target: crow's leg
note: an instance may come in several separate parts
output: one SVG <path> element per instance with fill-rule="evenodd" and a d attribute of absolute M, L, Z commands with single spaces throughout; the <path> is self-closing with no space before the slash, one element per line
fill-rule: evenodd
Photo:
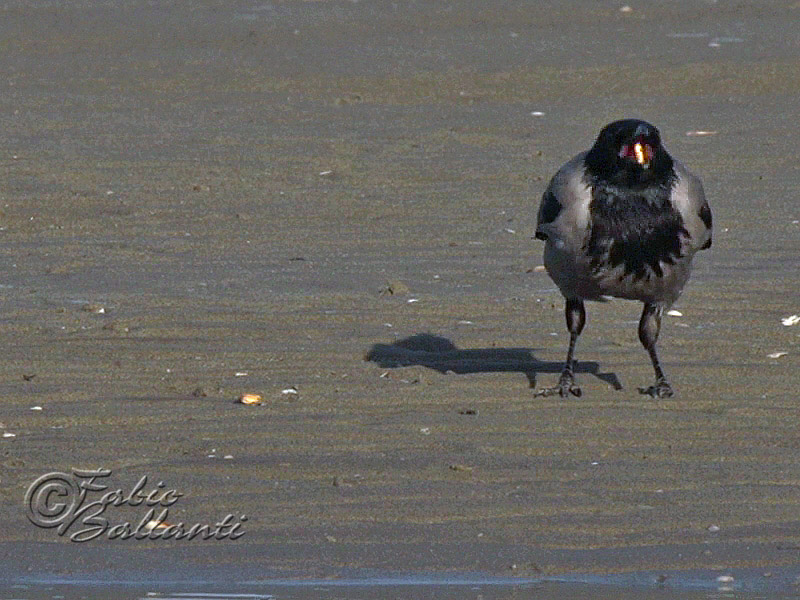
<path fill-rule="evenodd" d="M 656 349 L 656 344 L 660 330 L 663 306 L 654 304 L 646 303 L 643 310 L 638 329 L 639 338 L 642 344 L 649 354 L 655 373 L 656 380 L 653 386 L 639 388 L 639 392 L 655 398 L 667 398 L 673 396 L 673 391 L 665 376 L 660 364 Z"/>
<path fill-rule="evenodd" d="M 585 326 L 586 316 L 583 300 L 577 299 L 567 299 L 565 309 L 566 322 L 570 337 L 567 357 L 557 386 L 538 390 L 534 396 L 545 396 L 558 395 L 565 399 L 571 394 L 577 397 L 581 396 L 581 388 L 575 384 L 574 371 L 576 362 L 573 358 L 577 339 Z"/>

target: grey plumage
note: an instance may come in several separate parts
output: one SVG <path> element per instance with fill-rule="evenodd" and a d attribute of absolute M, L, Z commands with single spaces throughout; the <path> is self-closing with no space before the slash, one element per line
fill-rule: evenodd
<path fill-rule="evenodd" d="M 603 300 L 610 296 L 641 301 L 645 304 L 639 328 L 640 340 L 650 355 L 656 374 L 656 385 L 639 390 L 655 397 L 672 396 L 672 390 L 661 369 L 655 349 L 662 312 L 678 298 L 689 277 L 692 258 L 696 252 L 711 245 L 712 220 L 701 182 L 685 166 L 670 156 L 661 144 L 659 131 L 650 124 L 635 119 L 611 123 L 602 130 L 593 147 L 570 160 L 555 174 L 543 196 L 538 215 L 536 237 L 545 240 L 544 261 L 547 271 L 565 297 L 567 325 L 570 332 L 570 349 L 558 386 L 543 390 L 539 394 L 580 395 L 580 388 L 574 383 L 573 356 L 575 343 L 585 323 L 584 300 Z"/>

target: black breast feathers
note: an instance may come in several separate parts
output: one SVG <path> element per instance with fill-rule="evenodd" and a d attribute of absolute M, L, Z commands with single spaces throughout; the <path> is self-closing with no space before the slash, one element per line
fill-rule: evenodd
<path fill-rule="evenodd" d="M 623 265 L 625 275 L 632 275 L 638 279 L 645 278 L 651 273 L 658 277 L 663 276 L 662 264 L 673 264 L 681 257 L 682 239 L 689 235 L 684 226 L 681 214 L 671 205 L 670 197 L 675 177 L 668 177 L 662 183 L 643 186 L 620 186 L 608 183 L 599 178 L 591 178 L 592 199 L 589 206 L 591 226 L 585 249 L 593 268 L 599 272 Z"/>

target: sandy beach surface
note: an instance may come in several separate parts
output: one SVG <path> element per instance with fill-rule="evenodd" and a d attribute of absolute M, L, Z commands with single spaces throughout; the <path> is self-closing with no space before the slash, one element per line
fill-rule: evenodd
<path fill-rule="evenodd" d="M 740 569 L 789 593 L 800 570 L 800 325 L 783 324 L 800 312 L 800 173 L 797 156 L 800 61 L 800 4 L 794 0 L 759 2 L 549 2 L 279 1 L 7 0 L 0 10 L 0 581 L 266 581 L 284 578 L 340 579 L 393 575 L 519 578 L 695 571 L 712 582 Z M 635 335 L 640 305 L 623 301 L 588 305 L 588 325 L 578 345 L 580 399 L 535 398 L 531 386 L 554 383 L 567 347 L 562 298 L 541 268 L 542 243 L 531 239 L 539 200 L 549 177 L 567 158 L 588 147 L 603 124 L 621 117 L 643 117 L 660 127 L 667 148 L 702 177 L 715 217 L 714 246 L 696 257 L 693 277 L 661 331 L 660 352 L 677 396 L 656 402 L 636 392 L 652 382 L 652 368 Z M 65 531 L 37 526 L 26 497 L 33 483 L 50 472 L 65 472 L 73 496 L 39 495 L 54 514 L 80 490 L 72 469 L 112 471 L 94 482 L 123 492 L 96 517 L 97 538 L 79 543 L 69 537 L 89 527 L 87 510 Z M 167 523 L 238 525 L 239 539 L 113 540 L 112 526 L 142 521 L 147 506 L 122 497 L 144 479 L 142 493 L 175 491 Z M 245 392 L 262 396 L 260 407 L 235 403 Z M 84 507 L 106 492 L 85 488 Z"/>

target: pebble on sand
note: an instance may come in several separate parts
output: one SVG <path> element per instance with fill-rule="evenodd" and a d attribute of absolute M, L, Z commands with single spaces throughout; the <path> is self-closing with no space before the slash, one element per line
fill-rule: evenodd
<path fill-rule="evenodd" d="M 410 291 L 408 285 L 403 282 L 399 281 L 394 281 L 386 283 L 387 285 L 380 289 L 380 295 L 407 295 Z"/>
<path fill-rule="evenodd" d="M 82 306 L 82 310 L 85 312 L 89 312 L 97 314 L 106 314 L 106 308 L 99 304 L 93 303 L 89 303 Z"/>
<path fill-rule="evenodd" d="M 473 467 L 461 464 L 450 464 L 448 469 L 455 471 L 469 472 L 473 471 Z"/>
<path fill-rule="evenodd" d="M 147 532 L 151 532 L 157 530 L 163 530 L 173 526 L 165 521 L 151 520 L 144 525 L 142 529 Z"/>
<path fill-rule="evenodd" d="M 238 398 L 238 402 L 242 404 L 249 405 L 258 405 L 262 404 L 262 399 L 261 395 L 248 393 L 242 395 Z"/>

